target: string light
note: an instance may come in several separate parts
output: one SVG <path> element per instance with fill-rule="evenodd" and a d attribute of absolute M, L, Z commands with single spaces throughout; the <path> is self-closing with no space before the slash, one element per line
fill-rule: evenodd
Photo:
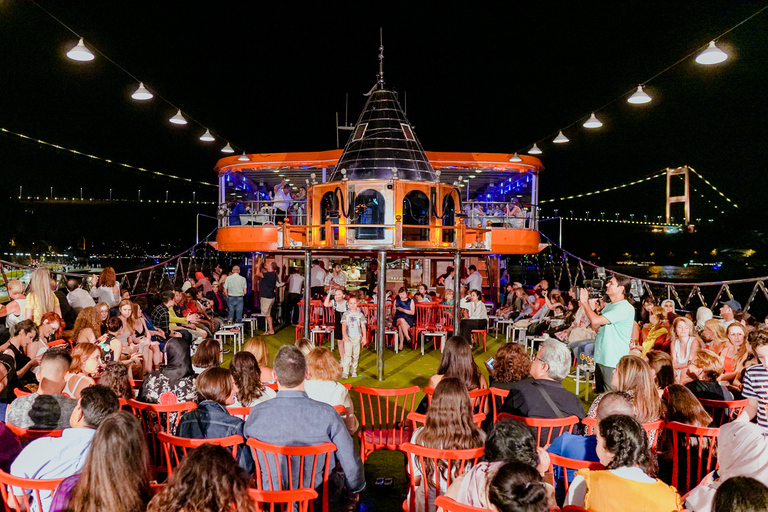
<path fill-rule="evenodd" d="M 78 43 L 67 53 L 67 57 L 73 60 L 82 62 L 86 62 L 91 61 L 95 58 L 93 54 L 84 44 L 83 38 L 80 38 Z"/>
<path fill-rule="evenodd" d="M 702 176 L 693 168 L 689 167 L 689 170 L 702 180 L 727 201 L 732 204 L 734 208 L 738 208 L 738 205 L 732 201 L 720 191 L 711 183 L 707 179 Z"/>
<path fill-rule="evenodd" d="M 144 203 L 167 204 L 192 204 L 211 205 L 218 203 L 215 201 L 189 201 L 177 200 L 133 199 L 108 199 L 104 198 L 50 197 L 30 196 L 18 196 L 19 200 L 47 202 L 69 202 L 97 204 L 104 203 L 113 203 L 117 202 L 124 203 Z"/>
<path fill-rule="evenodd" d="M 207 142 L 215 141 L 215 136 L 214 138 L 208 129 L 207 128 L 204 134 L 200 136 L 199 140 Z"/>
<path fill-rule="evenodd" d="M 217 184 L 194 180 L 147 169 L 142 167 L 137 167 L 129 164 L 117 162 L 105 158 L 71 149 L 22 134 L 11 131 L 4 128 L 0 127 L 1 132 L 44 145 L 63 151 L 67 151 L 71 153 L 114 165 L 143 172 L 148 173 L 165 178 L 179 180 L 198 185 L 203 185 L 218 188 Z"/>
<path fill-rule="evenodd" d="M 530 150 L 527 152 L 530 154 L 542 154 L 542 150 L 534 143 Z"/>
<path fill-rule="evenodd" d="M 549 203 L 552 202 L 591 196 L 627 187 L 666 175 L 667 171 L 665 170 L 653 175 L 642 179 L 616 186 L 591 192 L 562 197 L 555 199 L 547 199 L 539 200 L 539 204 Z"/>
<path fill-rule="evenodd" d="M 221 152 L 226 153 L 234 153 L 234 150 L 228 142 L 226 145 L 226 146 L 221 149 Z"/>
<path fill-rule="evenodd" d="M 644 104 L 650 102 L 652 98 L 648 94 L 644 92 L 642 85 L 638 85 L 636 92 L 629 97 L 627 101 L 633 104 Z"/>
<path fill-rule="evenodd" d="M 716 46 L 714 41 L 711 41 L 707 49 L 706 49 L 695 58 L 696 62 L 700 64 L 707 65 L 711 65 L 720 63 L 724 61 L 728 58 L 727 54 L 721 50 Z"/>
<path fill-rule="evenodd" d="M 582 125 L 586 128 L 592 129 L 601 127 L 603 123 L 597 119 L 597 118 L 593 112 L 591 115 L 591 117 Z"/>
<path fill-rule="evenodd" d="M 560 144 L 561 143 L 565 143 L 569 142 L 569 139 L 563 134 L 562 130 L 561 130 L 558 135 L 554 138 L 552 142 Z"/>
<path fill-rule="evenodd" d="M 242 155 L 239 158 L 238 156 L 238 161 L 245 162 L 250 161 L 250 158 L 246 155 L 245 150 Z"/>
<path fill-rule="evenodd" d="M 519 157 L 517 153 L 513 153 L 515 154 L 511 157 L 509 159 L 510 162 L 521 162 L 523 161 L 521 157 Z"/>
<path fill-rule="evenodd" d="M 145 101 L 153 98 L 153 94 L 146 89 L 144 85 L 140 82 L 138 87 L 134 93 L 131 96 L 134 100 Z"/>
<path fill-rule="evenodd" d="M 187 121 L 183 116 L 180 109 L 179 109 L 177 113 L 171 118 L 169 120 L 171 123 L 179 125 L 186 125 Z"/>

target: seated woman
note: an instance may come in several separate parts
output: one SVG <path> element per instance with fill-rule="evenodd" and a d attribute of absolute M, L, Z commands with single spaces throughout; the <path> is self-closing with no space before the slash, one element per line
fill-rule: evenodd
<path fill-rule="evenodd" d="M 490 383 L 490 387 L 505 389 L 510 389 L 513 384 L 527 377 L 530 371 L 531 361 L 525 350 L 521 345 L 512 343 L 502 344 L 496 352 L 492 367 L 486 360 L 486 366 L 489 371 Z"/>
<path fill-rule="evenodd" d="M 427 383 L 427 387 L 435 388 L 442 379 L 452 377 L 458 378 L 470 391 L 476 389 L 489 387 L 484 377 L 481 373 L 472 355 L 472 347 L 467 340 L 459 336 L 451 336 L 446 342 L 436 374 L 432 375 Z"/>
<path fill-rule="evenodd" d="M 134 398 L 134 393 L 128 375 L 128 371 L 126 366 L 118 362 L 113 361 L 106 364 L 103 371 L 100 376 L 99 384 L 109 388 L 117 395 L 118 399 L 130 399 Z"/>
<path fill-rule="evenodd" d="M 163 361 L 163 355 L 159 341 L 154 341 L 152 337 L 158 331 L 153 331 L 148 324 L 139 303 L 133 302 L 131 305 L 132 311 L 131 316 L 131 320 L 134 330 L 134 341 L 138 342 L 145 363 L 144 372 L 149 372 L 161 365 Z"/>
<path fill-rule="evenodd" d="M 264 339 L 258 335 L 249 339 L 242 350 L 252 353 L 256 358 L 260 371 L 260 378 L 262 383 L 269 384 L 276 382 L 274 373 L 272 369 L 269 365 L 269 361 L 270 357 L 269 353 L 269 349 Z"/>
<path fill-rule="evenodd" d="M 179 338 L 171 338 L 166 344 L 167 364 L 159 370 L 149 374 L 144 379 L 138 395 L 138 401 L 150 403 L 159 403 L 161 395 L 168 393 L 173 394 L 178 402 L 197 401 L 197 395 L 195 387 L 195 374 L 191 362 L 188 343 Z"/>
<path fill-rule="evenodd" d="M 26 355 L 31 358 L 42 356 L 49 348 L 49 343 L 61 339 L 63 330 L 64 322 L 60 315 L 54 312 L 48 312 L 43 315 L 41 322 L 38 326 L 38 336 L 37 340 L 27 345 L 26 351 Z"/>
<path fill-rule="evenodd" d="M 653 461 L 645 429 L 636 419 L 622 415 L 611 415 L 599 422 L 596 433 L 597 437 L 597 453 L 601 463 L 605 466 L 606 470 L 594 471 L 586 469 L 578 470 L 568 492 L 565 504 L 580 506 L 595 512 L 609 512 L 620 510 L 627 512 L 653 510 L 675 511 L 681 509 L 681 499 L 675 489 L 652 476 Z"/>
<path fill-rule="evenodd" d="M 235 402 L 231 407 L 251 407 L 257 404 L 275 397 L 277 393 L 272 389 L 264 386 L 261 382 L 261 371 L 255 356 L 251 353 L 246 351 L 241 351 L 234 355 L 229 368 L 232 374 L 237 389 Z"/>
<path fill-rule="evenodd" d="M 308 376 L 305 382 L 305 391 L 310 398 L 333 406 L 342 405 L 346 408 L 342 416 L 350 435 L 354 435 L 360 425 L 354 414 L 354 406 L 347 389 L 337 381 L 342 375 L 342 367 L 327 347 L 317 347 L 310 351 L 306 356 Z"/>
<path fill-rule="evenodd" d="M 192 366 L 196 374 L 200 374 L 209 368 L 218 367 L 220 363 L 221 353 L 218 339 L 208 338 L 198 345 L 191 359 Z"/>
<path fill-rule="evenodd" d="M 417 293 L 421 295 L 421 300 L 417 301 L 420 302 L 432 302 L 432 298 L 429 293 L 426 285 L 422 283 L 418 285 L 417 289 Z"/>
<path fill-rule="evenodd" d="M 221 319 L 224 319 L 228 317 L 228 306 L 227 297 L 221 292 L 219 283 L 215 280 L 212 284 L 212 291 L 207 292 L 206 296 L 212 303 L 212 310 L 215 316 Z"/>
<path fill-rule="evenodd" d="M 695 336 L 693 324 L 691 320 L 685 317 L 676 317 L 672 324 L 670 352 L 672 356 L 675 373 L 676 382 L 683 385 L 687 379 L 685 377 L 685 371 L 688 367 L 688 363 L 692 355 L 702 347 L 700 340 Z"/>
<path fill-rule="evenodd" d="M 230 414 L 226 407 L 234 404 L 237 390 L 233 377 L 228 369 L 214 367 L 206 370 L 198 376 L 196 383 L 197 391 L 202 399 L 197 408 L 182 415 L 177 430 L 177 436 L 195 439 L 204 439 L 219 438 L 237 435 L 244 437 L 244 420 Z M 250 450 L 246 447 L 241 447 L 238 456 L 238 462 L 246 471 L 253 472 L 253 461 Z"/>
<path fill-rule="evenodd" d="M 77 317 L 74 326 L 72 336 L 72 341 L 76 344 L 86 342 L 91 343 L 95 343 L 101 335 L 101 327 L 103 322 L 99 308 L 95 307 L 84 307 Z"/>
<path fill-rule="evenodd" d="M 309 354 L 315 347 L 311 340 L 308 338 L 304 337 L 296 340 L 294 344 L 302 353 L 305 356 Z"/>
<path fill-rule="evenodd" d="M 453 450 L 483 447 L 485 435 L 472 420 L 472 409 L 467 388 L 457 378 L 445 378 L 437 385 L 430 408 L 427 412 L 425 425 L 415 430 L 410 439 L 410 443 L 426 447 Z M 415 510 L 425 510 L 424 501 L 427 492 L 429 496 L 430 511 L 434 511 L 435 481 L 435 471 L 442 471 L 432 465 L 422 469 L 414 457 L 410 464 L 414 469 L 417 488 L 409 492 L 407 499 L 409 504 L 415 503 Z M 441 494 L 445 494 L 447 487 L 447 477 L 441 474 L 438 479 Z"/>
<path fill-rule="evenodd" d="M 688 375 L 692 380 L 684 385 L 699 399 L 722 400 L 733 400 L 733 394 L 722 384 L 717 380 L 723 372 L 722 361 L 715 352 L 705 349 L 701 349 L 692 357 L 687 370 Z"/>
<path fill-rule="evenodd" d="M 454 303 L 454 291 L 449 289 L 446 289 L 444 293 L 444 298 L 441 302 L 440 300 L 440 305 L 453 305 Z"/>
<path fill-rule="evenodd" d="M 642 354 L 643 358 L 650 350 L 655 349 L 657 343 L 662 347 L 664 346 L 664 342 L 667 338 L 668 330 L 663 326 L 664 320 L 664 312 L 662 308 L 658 306 L 653 306 L 649 313 L 649 317 L 648 328 L 642 331 Z M 657 348 L 662 351 L 664 348 Z"/>
<path fill-rule="evenodd" d="M 408 293 L 406 287 L 401 287 L 398 292 L 398 295 L 394 303 L 394 321 L 395 325 L 398 330 L 400 347 L 399 350 L 403 350 L 404 342 L 411 342 L 410 330 L 415 324 L 415 300 L 408 297 Z"/>
<path fill-rule="evenodd" d="M 469 318 L 462 319 L 460 325 L 460 335 L 467 340 L 471 340 L 471 330 L 487 330 L 488 324 L 488 316 L 486 307 L 482 300 L 482 292 L 475 290 L 471 290 L 469 294 L 469 298 L 460 299 L 460 307 L 469 312 Z"/>
<path fill-rule="evenodd" d="M 500 512 L 548 512 L 551 508 L 552 504 L 548 497 L 548 488 L 541 475 L 533 467 L 517 462 L 509 462 L 500 467 L 492 479 L 488 488 L 489 502 Z"/>
<path fill-rule="evenodd" d="M 40 357 L 31 358 L 26 355 L 26 349 L 28 345 L 34 341 L 38 334 L 38 329 L 32 320 L 23 320 L 13 325 L 11 329 L 11 336 L 8 347 L 5 353 L 13 358 L 15 365 L 17 382 L 17 386 L 32 392 L 32 388 L 26 389 L 26 385 L 32 385 L 35 389 L 38 383 L 33 371 L 40 364 Z"/>
<path fill-rule="evenodd" d="M 7 284 L 7 288 L 8 296 L 11 301 L 4 305 L 0 306 L 0 315 L 5 316 L 5 327 L 9 330 L 17 323 L 25 319 L 25 305 L 26 297 L 23 292 L 25 287 L 21 281 L 15 280 L 10 280 Z"/>
<path fill-rule="evenodd" d="M 715 319 L 710 319 L 705 321 L 701 336 L 708 345 L 707 348 L 718 355 L 725 366 L 727 360 L 727 366 L 723 370 L 728 372 L 733 371 L 733 346 L 728 338 L 726 331 L 721 322 Z"/>
<path fill-rule="evenodd" d="M 719 380 L 725 383 L 734 394 L 740 399 L 743 386 L 742 380 L 745 369 L 758 363 L 757 358 L 747 340 L 747 329 L 744 324 L 737 322 L 733 322 L 728 327 L 726 331 L 729 340 L 733 348 L 724 355 L 724 367 L 732 367 L 731 371 L 726 370 L 724 374 L 720 376 Z"/>
<path fill-rule="evenodd" d="M 669 386 L 675 383 L 672 359 L 668 353 L 656 350 L 651 350 L 646 354 L 646 358 L 654 374 L 654 380 L 658 389 L 659 396 L 662 396 L 663 391 Z"/>
<path fill-rule="evenodd" d="M 51 277 L 48 269 L 44 267 L 36 269 L 33 273 L 29 285 L 29 292 L 26 297 L 24 306 L 25 306 L 24 318 L 32 319 L 37 325 L 41 325 L 43 319 L 43 315 L 50 312 L 54 312 L 60 318 L 62 313 L 58 299 L 51 289 Z"/>
<path fill-rule="evenodd" d="M 613 375 L 611 385 L 618 391 L 627 392 L 633 399 L 635 410 L 635 417 L 642 423 L 654 422 L 662 418 L 663 412 L 663 405 L 655 381 L 652 369 L 646 360 L 638 356 L 629 355 L 621 358 Z M 600 402 L 605 393 L 603 393 L 594 400 L 587 414 L 590 417 L 595 417 Z"/>
<path fill-rule="evenodd" d="M 62 394 L 79 400 L 82 390 L 95 384 L 94 376 L 98 375 L 100 369 L 103 365 L 102 354 L 101 350 L 98 346 L 91 343 L 80 343 L 74 347 L 71 354 L 72 360 L 69 371 L 65 377 L 65 386 Z"/>

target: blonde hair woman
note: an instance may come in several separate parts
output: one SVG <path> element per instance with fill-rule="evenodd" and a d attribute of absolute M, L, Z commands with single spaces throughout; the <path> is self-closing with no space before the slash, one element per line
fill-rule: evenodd
<path fill-rule="evenodd" d="M 342 367 L 328 347 L 318 347 L 313 349 L 305 356 L 309 375 L 305 383 L 305 390 L 309 398 L 334 406 L 342 405 L 346 408 L 342 416 L 350 435 L 354 435 L 360 425 L 354 414 L 354 407 L 347 389 L 337 381 L 342 376 Z"/>
<path fill-rule="evenodd" d="M 267 384 L 275 382 L 275 376 L 273 371 L 269 364 L 269 349 L 263 338 L 259 336 L 256 336 L 249 339 L 246 343 L 243 349 L 244 350 L 251 353 L 256 357 L 261 373 L 261 382 Z"/>
<path fill-rule="evenodd" d="M 692 355 L 702 348 L 702 344 L 695 334 L 694 327 L 692 321 L 685 317 L 678 317 L 672 322 L 670 351 L 673 361 L 673 368 L 675 371 L 676 382 L 683 384 L 687 381 L 686 371 Z"/>
<path fill-rule="evenodd" d="M 29 318 L 33 320 L 35 324 L 40 325 L 42 317 L 45 313 L 54 312 L 61 317 L 61 309 L 58 299 L 53 292 L 51 288 L 51 279 L 50 274 L 47 268 L 39 268 L 34 271 L 30 282 L 29 293 L 26 298 L 25 307 L 25 318 Z"/>
<path fill-rule="evenodd" d="M 618 391 L 626 392 L 632 396 L 635 410 L 635 417 L 642 423 L 657 421 L 663 416 L 663 406 L 653 370 L 646 360 L 638 356 L 629 355 L 621 358 L 613 375 L 612 386 Z M 597 397 L 590 408 L 588 416 L 595 417 L 598 405 L 605 393 Z"/>
<path fill-rule="evenodd" d="M 26 298 L 23 293 L 24 289 L 23 283 L 17 280 L 10 280 L 7 285 L 8 295 L 11 300 L 8 304 L 0 306 L 0 314 L 5 314 L 5 322 L 6 328 L 10 331 L 13 326 L 25 319 L 25 306 Z"/>
<path fill-rule="evenodd" d="M 726 371 L 732 371 L 734 348 L 728 337 L 725 329 L 720 321 L 715 319 L 710 319 L 704 322 L 704 330 L 701 332 L 705 342 L 709 342 L 709 349 L 720 357 Z"/>

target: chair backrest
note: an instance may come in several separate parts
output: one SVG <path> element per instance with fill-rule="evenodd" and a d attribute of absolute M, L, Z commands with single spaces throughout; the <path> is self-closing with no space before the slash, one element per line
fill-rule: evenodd
<path fill-rule="evenodd" d="M 345 413 L 346 412 L 346 408 L 345 406 L 340 404 L 341 405 L 337 405 L 333 406 L 334 408 L 340 415 Z"/>
<path fill-rule="evenodd" d="M 410 479 L 409 490 L 411 512 L 417 512 L 416 505 L 417 501 L 418 483 L 419 474 L 426 485 L 421 486 L 425 493 L 423 498 L 424 506 L 423 511 L 428 512 L 430 508 L 430 501 L 438 496 L 451 485 L 454 479 L 462 474 L 478 461 L 484 455 L 484 447 L 460 450 L 444 450 L 425 447 L 405 442 L 400 448 L 407 456 Z"/>
<path fill-rule="evenodd" d="M 16 397 L 20 397 L 30 395 L 31 393 L 27 391 L 23 390 L 19 388 L 14 388 L 14 390 L 13 390 Z"/>
<path fill-rule="evenodd" d="M 481 512 L 489 510 L 487 509 L 474 507 L 460 503 L 446 496 L 437 496 L 434 503 L 436 507 L 440 507 L 447 512 Z"/>
<path fill-rule="evenodd" d="M 335 308 L 332 306 L 328 307 L 323 307 L 322 312 L 322 319 L 317 323 L 328 325 L 335 325 Z"/>
<path fill-rule="evenodd" d="M 498 419 L 511 418 L 522 422 L 534 430 L 538 446 L 543 447 L 551 443 L 556 438 L 560 436 L 564 431 L 572 432 L 573 426 L 580 422 L 577 416 L 550 419 L 519 417 L 503 412 L 498 414 Z"/>
<path fill-rule="evenodd" d="M 197 404 L 193 402 L 183 402 L 170 405 L 151 404 L 132 399 L 126 401 L 141 422 L 147 439 L 151 460 L 156 467 L 165 469 L 164 452 L 157 436 L 158 433 L 174 434 L 183 412 L 190 411 L 197 408 Z"/>
<path fill-rule="evenodd" d="M 227 411 L 233 416 L 236 416 L 244 420 L 246 420 L 251 411 L 251 407 L 227 407 Z"/>
<path fill-rule="evenodd" d="M 493 423 L 496 423 L 498 420 L 498 411 L 501 406 L 508 395 L 510 391 L 501 388 L 491 387 L 489 390 L 492 397 L 492 413 Z"/>
<path fill-rule="evenodd" d="M 650 447 L 653 451 L 656 449 L 661 433 L 664 428 L 665 424 L 663 420 L 658 420 L 653 422 L 642 423 L 648 435 L 650 443 Z M 587 427 L 587 431 L 589 435 L 594 435 L 597 424 L 597 419 L 592 417 L 586 417 L 581 420 L 582 424 Z"/>
<path fill-rule="evenodd" d="M 275 391 L 278 391 L 278 385 L 275 381 L 275 383 L 263 384 L 264 386 L 269 388 Z"/>
<path fill-rule="evenodd" d="M 726 401 L 703 399 L 699 399 L 702 405 L 705 409 L 713 418 L 713 426 L 717 427 L 736 419 L 748 402 L 748 399 Z"/>
<path fill-rule="evenodd" d="M 426 414 L 413 412 L 408 414 L 407 418 L 411 423 L 411 427 L 414 432 L 419 426 L 425 425 L 426 421 Z M 473 422 L 479 427 L 477 428 L 482 428 L 482 423 L 486 420 L 486 415 L 483 413 L 474 413 L 473 416 Z"/>
<path fill-rule="evenodd" d="M 291 510 L 299 512 L 307 512 L 312 501 L 318 497 L 318 493 L 312 489 L 282 490 L 284 491 L 266 491 L 251 488 L 249 491 L 250 496 L 256 504 L 258 511 L 269 512 L 282 512 L 287 510 Z"/>
<path fill-rule="evenodd" d="M 36 439 L 44 437 L 61 437 L 62 433 L 62 429 L 43 430 L 29 429 L 21 428 L 6 422 L 6 426 L 20 439 L 22 446 L 26 446 L 30 442 Z"/>
<path fill-rule="evenodd" d="M 140 389 L 143 383 L 143 380 L 139 379 L 129 379 L 132 389 L 136 390 Z"/>
<path fill-rule="evenodd" d="M 599 462 L 576 460 L 550 453 L 550 473 L 554 473 L 554 468 L 559 467 L 563 469 L 564 491 L 567 495 L 569 483 L 567 475 L 567 470 L 576 470 L 580 469 L 601 470 L 606 468 Z M 559 480 L 555 480 L 556 485 L 559 485 Z"/>
<path fill-rule="evenodd" d="M 308 446 L 283 446 L 266 443 L 251 437 L 245 443 L 251 448 L 255 465 L 255 478 L 257 489 L 272 491 L 304 489 L 317 489 L 321 483 L 315 481 L 315 475 L 322 477 L 323 512 L 328 512 L 328 489 L 330 470 L 329 458 L 331 453 L 336 451 L 336 445 L 331 442 Z"/>
<path fill-rule="evenodd" d="M 454 305 L 444 305 L 438 304 L 439 318 L 439 323 L 443 325 L 443 330 L 452 330 L 454 323 L 454 315 L 453 313 L 454 309 Z"/>
<path fill-rule="evenodd" d="M 416 303 L 416 327 L 427 329 L 434 329 L 438 310 L 435 306 L 435 304 L 430 302 L 431 303 Z"/>
<path fill-rule="evenodd" d="M 196 439 L 184 438 L 160 432 L 157 435 L 158 440 L 162 445 L 164 451 L 167 470 L 170 477 L 172 471 L 191 450 L 204 444 L 208 444 L 231 448 L 233 458 L 237 458 L 238 447 L 246 442 L 243 437 L 236 435 L 220 438 Z"/>
<path fill-rule="evenodd" d="M 676 422 L 671 422 L 664 425 L 672 439 L 673 456 L 672 484 L 681 495 L 698 485 L 704 477 L 717 466 L 717 438 L 720 428 L 704 427 L 696 427 Z"/>
<path fill-rule="evenodd" d="M 368 327 L 375 327 L 377 324 L 377 304 L 367 304 L 359 304 L 359 307 L 365 316 Z"/>
<path fill-rule="evenodd" d="M 21 511 L 28 510 L 31 503 L 36 504 L 37 511 L 42 511 L 48 508 L 43 504 L 43 500 L 48 502 L 53 492 L 64 479 L 27 479 L 14 476 L 0 470 L 0 496 L 2 496 L 3 508 L 2 510 L 6 510 L 6 506 L 10 506 L 13 509 Z"/>
<path fill-rule="evenodd" d="M 406 421 L 408 413 L 413 412 L 415 407 L 416 395 L 420 390 L 418 386 L 412 386 L 407 388 L 385 389 L 358 386 L 354 389 L 359 395 L 360 402 L 361 428 L 361 450 L 388 449 L 392 450 L 396 449 L 404 442 L 409 439 L 410 431 Z M 369 436 L 371 447 L 363 434 L 367 431 L 387 431 L 388 435 Z"/>
<path fill-rule="evenodd" d="M 593 512 L 588 509 L 586 509 L 582 507 L 574 505 L 567 505 L 562 508 L 561 512 Z"/>
<path fill-rule="evenodd" d="M 473 413 L 486 413 L 486 406 L 488 398 L 491 393 L 488 388 L 480 388 L 469 391 L 469 394 L 473 409 Z M 428 402 L 431 406 L 431 400 L 434 393 L 434 388 L 426 387 L 423 390 L 428 398 Z"/>

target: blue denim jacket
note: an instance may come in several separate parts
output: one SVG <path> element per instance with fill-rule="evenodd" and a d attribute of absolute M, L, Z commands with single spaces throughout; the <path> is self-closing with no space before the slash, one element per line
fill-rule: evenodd
<path fill-rule="evenodd" d="M 219 403 L 209 400 L 204 400 L 199 404 L 197 409 L 186 413 L 181 418 L 176 435 L 180 437 L 195 439 L 202 439 L 219 438 L 237 435 L 244 437 L 244 421 L 238 417 L 232 416 L 226 408 Z M 238 464 L 251 474 L 255 471 L 250 449 L 243 444 L 238 450 Z"/>

